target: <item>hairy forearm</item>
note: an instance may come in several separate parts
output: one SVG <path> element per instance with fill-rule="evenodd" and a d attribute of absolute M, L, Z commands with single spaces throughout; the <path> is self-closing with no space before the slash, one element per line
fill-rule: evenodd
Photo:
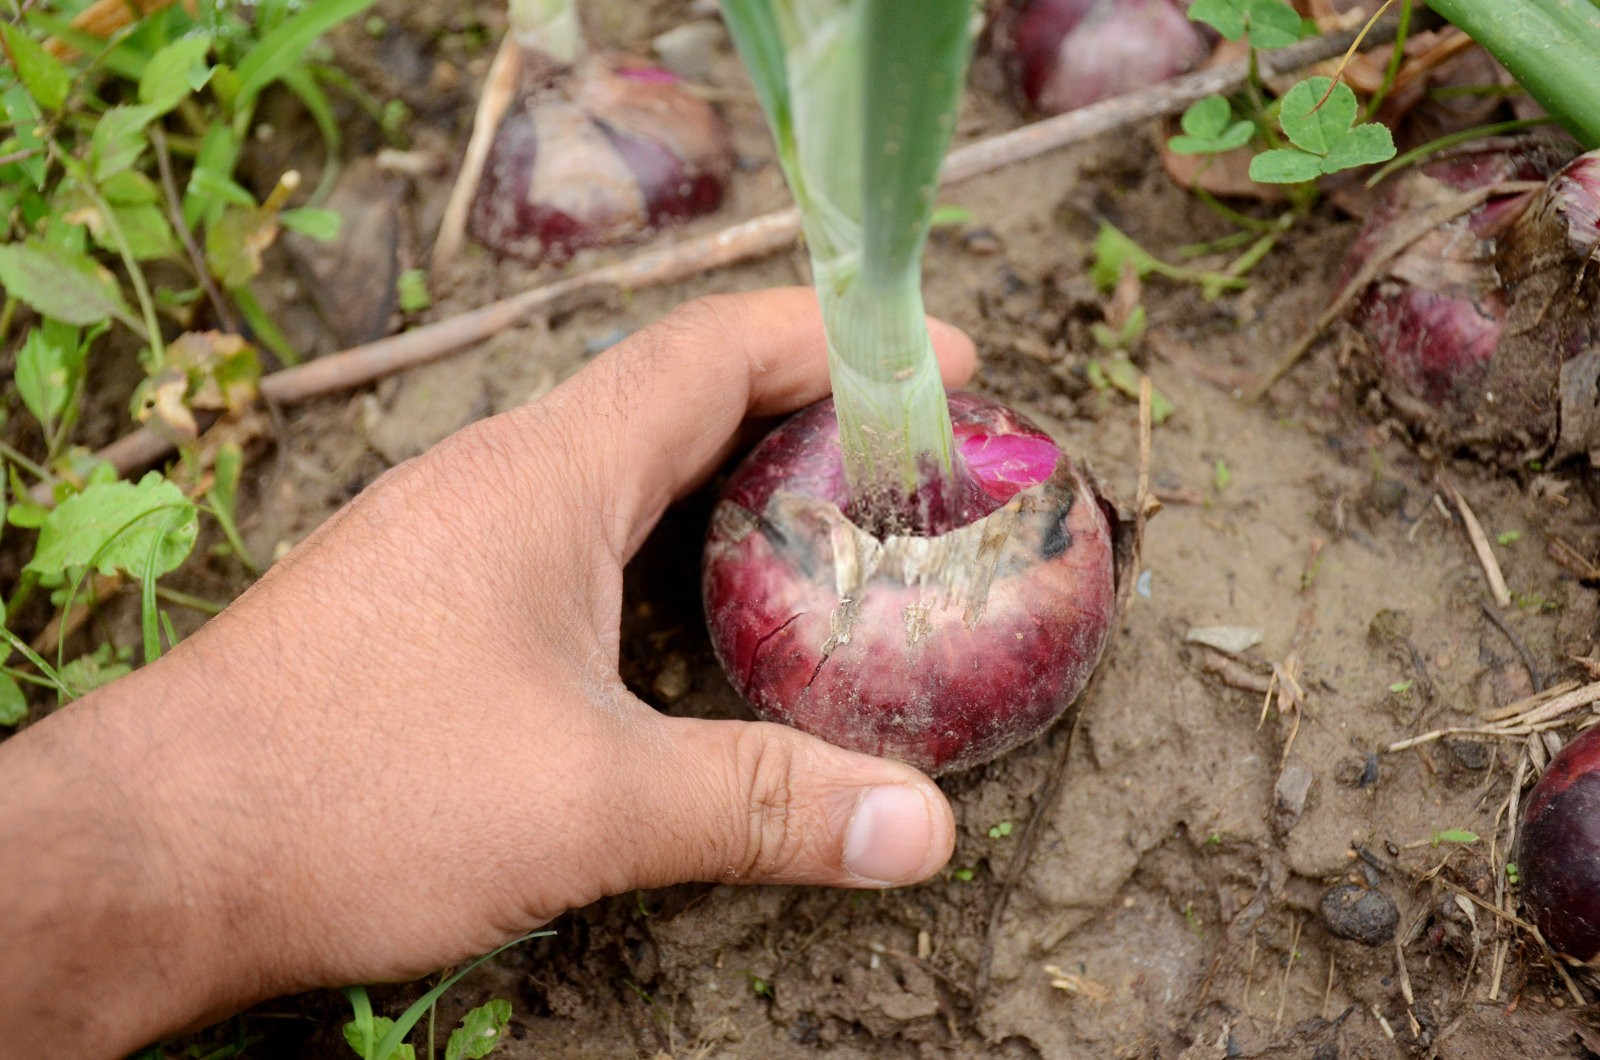
<path fill-rule="evenodd" d="M 175 703 L 171 684 L 158 690 L 136 674 L 0 745 L 0 862 L 5 894 L 0 932 L 0 1053 L 21 1056 L 119 1056 L 176 1027 L 195 1022 L 251 990 L 244 983 L 223 979 L 216 959 L 227 916 L 206 890 L 205 843 L 185 834 L 181 822 L 192 809 L 177 740 L 161 734 Z"/>

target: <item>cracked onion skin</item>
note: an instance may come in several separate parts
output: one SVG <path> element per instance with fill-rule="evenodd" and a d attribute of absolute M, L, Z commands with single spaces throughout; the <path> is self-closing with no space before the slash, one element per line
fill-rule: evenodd
<path fill-rule="evenodd" d="M 1600 953 L 1600 729 L 1591 728 L 1577 736 L 1558 753 L 1530 793 L 1522 818 L 1515 857 L 1522 888 L 1522 900 L 1529 917 L 1554 950 L 1579 961 L 1592 962 Z"/>
<path fill-rule="evenodd" d="M 1105 649 L 1116 611 L 1112 523 L 1107 508 L 1087 478 L 1045 433 L 1002 404 L 958 392 L 950 397 L 959 475 L 977 502 L 966 509 L 967 523 L 931 535 L 874 537 L 843 514 L 847 494 L 832 400 L 802 410 L 767 437 L 732 475 L 712 516 L 703 569 L 703 591 L 711 640 L 730 681 L 760 718 L 790 725 L 846 748 L 899 759 L 932 774 L 962 770 L 991 760 L 1047 729 L 1083 690 Z"/>

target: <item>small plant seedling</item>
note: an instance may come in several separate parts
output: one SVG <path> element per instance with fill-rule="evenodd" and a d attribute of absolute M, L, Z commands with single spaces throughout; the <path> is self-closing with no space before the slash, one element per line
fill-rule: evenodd
<path fill-rule="evenodd" d="M 1519 540 L 1522 536 L 1522 532 L 1518 530 L 1507 530 L 1498 534 L 1496 539 L 1498 544 L 1502 546 L 1508 546 Z"/>
<path fill-rule="evenodd" d="M 369 995 L 363 987 L 348 987 L 344 992 L 352 1007 L 352 1019 L 342 1027 L 345 1040 L 362 1060 L 415 1060 L 415 1048 L 404 1041 L 420 1020 L 431 1012 L 439 999 L 464 977 L 480 965 L 510 948 L 530 939 L 553 935 L 554 931 L 544 930 L 523 935 L 472 961 L 443 980 L 411 1004 L 396 1021 L 373 1014 Z M 451 1035 L 447 1045 L 446 1060 L 487 1057 L 501 1037 L 512 1013 L 510 1002 L 501 999 L 494 999 L 469 1011 Z"/>
<path fill-rule="evenodd" d="M 426 272 L 418 267 L 402 271 L 396 280 L 398 305 L 403 313 L 415 313 L 429 308 L 432 303 L 431 294 L 428 287 Z"/>
<path fill-rule="evenodd" d="M 1179 154 L 1220 154 L 1245 146 L 1255 135 L 1255 127 L 1251 122 L 1235 118 L 1231 105 L 1225 97 L 1214 95 L 1202 99 L 1191 105 L 1181 117 L 1180 123 L 1183 133 L 1170 138 L 1168 142 L 1170 149 Z"/>
<path fill-rule="evenodd" d="M 961 882 L 970 882 L 974 879 L 975 871 L 972 867 L 963 867 L 952 870 L 951 874 L 954 879 Z"/>
<path fill-rule="evenodd" d="M 769 980 L 752 972 L 748 974 L 751 991 L 755 996 L 772 1000 L 774 996 L 773 986 Z"/>
<path fill-rule="evenodd" d="M 1136 403 L 1139 399 L 1142 373 L 1125 354 L 1110 358 L 1090 360 L 1085 368 L 1089 383 L 1099 390 L 1113 389 Z M 1163 393 L 1152 388 L 1151 416 L 1153 425 L 1161 425 L 1174 413 L 1175 407 Z"/>
<path fill-rule="evenodd" d="M 1437 830 L 1431 838 L 1432 845 L 1437 846 L 1447 843 L 1453 844 L 1468 845 L 1478 842 L 1480 837 L 1475 833 L 1469 830 L 1457 828 Z"/>
<path fill-rule="evenodd" d="M 1514 886 L 1520 882 L 1520 872 L 1517 863 L 1513 861 L 1507 861 L 1505 864 L 1505 873 L 1508 883 Z"/>
<path fill-rule="evenodd" d="M 1220 458 L 1214 462 L 1213 483 L 1216 491 L 1220 493 L 1226 490 L 1233 480 L 1233 475 L 1225 461 Z"/>
<path fill-rule="evenodd" d="M 1228 40 L 1247 39 L 1252 48 L 1276 48 L 1288 46 L 1305 36 L 1315 34 L 1315 26 L 1302 19 L 1295 10 L 1282 0 L 1193 0 L 1187 11 L 1189 19 L 1207 24 Z"/>
<path fill-rule="evenodd" d="M 1147 315 L 1143 305 L 1135 305 L 1119 328 L 1114 328 L 1104 323 L 1095 322 L 1091 328 L 1091 333 L 1098 346 L 1109 351 L 1122 351 L 1133 347 L 1143 336 L 1147 326 Z"/>
<path fill-rule="evenodd" d="M 1013 823 L 1008 820 L 997 823 L 988 830 L 989 837 L 993 839 L 999 839 L 1008 837 L 1012 834 L 1013 828 Z"/>
<path fill-rule="evenodd" d="M 1295 84 L 1278 104 L 1278 121 L 1292 147 L 1268 149 L 1252 159 L 1249 172 L 1251 179 L 1263 183 L 1299 183 L 1358 166 L 1385 161 L 1395 155 L 1395 146 L 1389 128 L 1376 122 L 1357 123 L 1359 107 L 1353 90 L 1343 82 L 1334 83 L 1327 77 L 1312 77 Z"/>
<path fill-rule="evenodd" d="M 1388 687 L 1388 692 L 1398 695 L 1402 695 L 1410 691 L 1414 685 L 1414 680 L 1410 679 L 1392 682 Z"/>

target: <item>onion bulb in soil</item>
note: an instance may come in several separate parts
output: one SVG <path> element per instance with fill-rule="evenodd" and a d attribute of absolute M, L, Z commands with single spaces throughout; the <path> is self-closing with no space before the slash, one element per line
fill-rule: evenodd
<path fill-rule="evenodd" d="M 954 495 L 918 498 L 933 518 L 915 533 L 871 533 L 851 514 L 832 399 L 803 410 L 768 436 L 732 475 L 714 512 L 705 553 L 702 588 L 713 645 L 732 683 L 761 718 L 786 723 L 848 748 L 900 759 L 934 774 L 982 764 L 1040 733 L 1061 715 L 1089 680 L 1107 641 L 1116 608 L 1113 536 L 1119 521 L 1087 477 L 1045 433 L 1002 404 L 959 392 L 949 398 L 957 454 Z"/>
<path fill-rule="evenodd" d="M 1521 884 L 1522 900 L 1528 917 L 1555 951 L 1586 963 L 1600 954 L 1600 729 L 1590 729 L 1577 736 L 1557 754 L 1528 796 L 1513 857 Z"/>
<path fill-rule="evenodd" d="M 1448 449 L 1465 449 L 1518 462 L 1550 454 L 1560 458 L 1600 448 L 1600 303 L 1600 270 L 1592 260 L 1598 243 L 1595 218 L 1600 210 L 1600 153 L 1590 152 L 1562 166 L 1574 149 L 1545 140 L 1485 144 L 1430 164 L 1396 179 L 1375 205 L 1343 265 L 1346 284 L 1423 211 L 1440 208 L 1460 192 L 1515 181 L 1547 181 L 1538 191 L 1500 195 L 1431 229 L 1391 258 L 1367 288 L 1355 295 L 1348 318 L 1357 336 L 1355 365 L 1360 376 L 1374 381 L 1391 408 L 1427 439 Z"/>
<path fill-rule="evenodd" d="M 588 57 L 569 70 L 531 51 L 519 96 L 499 123 L 468 216 L 468 230 L 478 241 L 500 253 L 532 263 L 566 258 L 575 249 L 636 239 L 660 225 L 713 211 L 720 205 L 732 166 L 731 142 L 726 127 L 709 103 L 690 92 L 674 74 L 617 55 Z"/>
<path fill-rule="evenodd" d="M 1200 65 L 1211 49 L 1202 27 L 1186 18 L 1186 4 L 1168 0 L 1028 0 L 1020 10 L 1006 17 L 997 37 L 1015 72 L 1016 81 L 1030 107 L 1043 114 L 1060 113 L 1168 79 Z"/>

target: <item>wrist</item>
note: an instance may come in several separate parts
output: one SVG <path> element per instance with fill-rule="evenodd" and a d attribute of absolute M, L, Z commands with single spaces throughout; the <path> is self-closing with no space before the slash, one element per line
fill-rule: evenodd
<path fill-rule="evenodd" d="M 206 1021 L 262 994 L 260 969 L 238 959 L 242 940 L 228 938 L 231 914 L 208 863 L 222 841 L 199 815 L 204 807 L 165 713 L 172 703 L 170 686 L 144 688 L 135 674 L 0 745 L 0 774 L 6 777 L 5 799 L 0 806 L 0 862 L 7 864 L 8 922 L 0 926 L 0 1039 L 20 1055 L 121 1056 L 165 1034 Z"/>

